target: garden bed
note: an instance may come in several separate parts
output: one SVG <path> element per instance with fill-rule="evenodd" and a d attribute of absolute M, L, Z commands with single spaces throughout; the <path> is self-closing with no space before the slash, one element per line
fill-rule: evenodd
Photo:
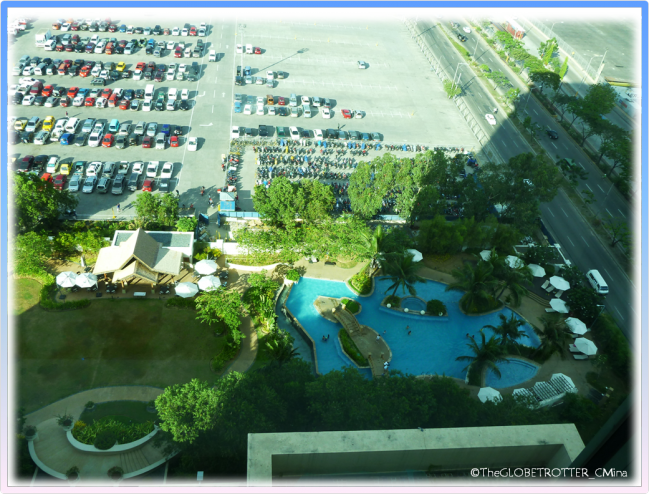
<path fill-rule="evenodd" d="M 369 363 L 367 359 L 363 356 L 356 345 L 348 334 L 344 328 L 340 328 L 338 332 L 339 341 L 344 352 L 357 366 L 364 368 L 369 367 Z"/>
<path fill-rule="evenodd" d="M 340 300 L 342 304 L 345 304 L 346 308 L 351 314 L 356 315 L 360 313 L 361 309 L 361 307 L 359 303 L 353 300 L 352 300 L 344 298 Z"/>

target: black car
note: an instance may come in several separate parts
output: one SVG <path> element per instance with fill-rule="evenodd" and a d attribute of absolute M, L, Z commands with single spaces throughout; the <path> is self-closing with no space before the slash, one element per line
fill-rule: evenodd
<path fill-rule="evenodd" d="M 136 27 L 133 32 L 135 33 L 133 34 L 142 34 L 143 32 L 143 28 L 141 27 Z"/>
<path fill-rule="evenodd" d="M 81 133 L 76 135 L 74 141 L 74 145 L 78 146 L 82 146 L 86 145 L 89 134 L 87 133 Z"/>
<path fill-rule="evenodd" d="M 13 130 L 10 132 L 9 139 L 9 143 L 12 144 L 16 144 L 22 141 L 21 140 L 20 132 Z"/>
<path fill-rule="evenodd" d="M 114 70 L 113 70 L 109 72 L 109 79 L 113 81 L 116 81 L 120 79 L 120 74 L 118 71 Z"/>
<path fill-rule="evenodd" d="M 146 70 L 143 75 L 144 79 L 148 81 L 150 81 L 151 80 L 153 76 L 153 72 L 150 70 Z"/>
<path fill-rule="evenodd" d="M 123 94 L 121 98 L 129 101 L 133 99 L 134 99 L 134 90 L 130 89 L 126 89 Z"/>
<path fill-rule="evenodd" d="M 127 140 L 126 136 L 122 135 L 118 135 L 115 141 L 115 146 L 117 149 L 121 149 L 125 148 L 127 144 Z"/>
<path fill-rule="evenodd" d="M 132 74 L 133 74 L 132 70 L 124 70 L 121 74 L 121 78 L 124 79 L 128 79 L 132 78 Z"/>
<path fill-rule="evenodd" d="M 137 146 L 138 144 L 138 136 L 134 134 L 131 134 L 128 138 L 128 145 L 133 146 Z"/>
<path fill-rule="evenodd" d="M 84 53 L 86 48 L 86 45 L 81 44 L 77 44 L 74 49 L 75 53 Z"/>
<path fill-rule="evenodd" d="M 157 111 L 162 111 L 165 109 L 166 103 L 163 99 L 160 99 L 156 101 L 154 108 Z"/>
<path fill-rule="evenodd" d="M 152 31 L 152 34 L 155 35 L 161 35 L 162 33 L 162 28 L 158 25 L 156 25 Z"/>
<path fill-rule="evenodd" d="M 235 85 L 241 86 L 243 83 L 243 79 L 242 77 L 237 75 L 235 78 Z"/>
<path fill-rule="evenodd" d="M 332 138 L 334 139 L 338 137 L 338 131 L 334 129 L 327 129 L 326 132 L 326 138 Z"/>
<path fill-rule="evenodd" d="M 465 42 L 466 42 L 468 38 L 465 36 L 461 34 L 458 34 L 457 37 L 460 41 Z"/>
<path fill-rule="evenodd" d="M 552 130 L 546 130 L 546 132 L 550 139 L 554 140 L 558 139 L 558 134 L 556 131 Z"/>
<path fill-rule="evenodd" d="M 188 100 L 182 100 L 179 106 L 179 109 L 183 111 L 187 111 L 191 109 L 191 106 Z"/>
<path fill-rule="evenodd" d="M 77 59 L 73 62 L 73 66 L 77 66 L 82 67 L 87 64 L 85 62 L 83 59 Z"/>
<path fill-rule="evenodd" d="M 40 169 L 44 169 L 44 168 L 47 163 L 49 159 L 49 155 L 39 155 L 34 158 L 33 165 L 36 168 Z"/>
<path fill-rule="evenodd" d="M 105 80 L 102 78 L 96 78 L 91 81 L 91 85 L 96 86 L 105 86 Z"/>
<path fill-rule="evenodd" d="M 181 136 L 183 135 L 183 131 L 181 126 L 175 126 L 173 129 L 172 134 L 175 136 Z"/>
<path fill-rule="evenodd" d="M 301 132 L 301 136 L 304 138 L 311 138 L 311 131 L 309 130 L 303 129 Z"/>
<path fill-rule="evenodd" d="M 46 99 L 46 97 L 42 96 L 37 96 L 34 100 L 33 106 L 42 106 L 44 103 Z"/>
<path fill-rule="evenodd" d="M 33 142 L 34 138 L 34 132 L 28 132 L 26 131 L 21 134 L 21 139 L 23 143 L 28 144 Z"/>
<path fill-rule="evenodd" d="M 73 66 L 68 69 L 68 73 L 66 73 L 70 76 L 78 76 L 80 71 L 81 67 L 77 66 Z"/>
<path fill-rule="evenodd" d="M 186 79 L 187 81 L 194 82 L 198 80 L 198 76 L 194 73 L 191 71 L 187 74 Z"/>
<path fill-rule="evenodd" d="M 145 49 L 145 53 L 148 55 L 152 55 L 154 51 L 154 47 L 152 45 L 148 45 Z"/>
<path fill-rule="evenodd" d="M 16 105 L 21 105 L 24 95 L 21 93 L 17 93 L 13 96 L 12 103 Z"/>
<path fill-rule="evenodd" d="M 165 73 L 161 71 L 157 71 L 155 75 L 154 80 L 156 82 L 162 82 L 164 78 Z"/>
<path fill-rule="evenodd" d="M 67 94 L 67 90 L 65 87 L 61 86 L 57 86 L 53 91 L 52 96 L 57 97 L 61 97 Z"/>
<path fill-rule="evenodd" d="M 114 49 L 114 54 L 123 54 L 124 52 L 124 47 L 117 45 Z"/>
<path fill-rule="evenodd" d="M 268 130 L 266 126 L 264 125 L 259 125 L 258 130 L 258 135 L 261 136 L 268 136 Z"/>
<path fill-rule="evenodd" d="M 277 114 L 280 116 L 286 116 L 290 115 L 290 111 L 288 107 L 282 106 L 281 106 L 277 108 Z"/>
<path fill-rule="evenodd" d="M 144 98 L 144 90 L 142 89 L 136 89 L 135 92 L 135 97 L 136 99 L 140 99 Z"/>

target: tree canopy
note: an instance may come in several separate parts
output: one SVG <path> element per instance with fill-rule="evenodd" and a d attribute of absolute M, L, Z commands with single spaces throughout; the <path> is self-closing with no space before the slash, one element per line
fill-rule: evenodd
<path fill-rule="evenodd" d="M 161 194 L 144 193 L 138 194 L 133 204 L 135 208 L 136 214 L 135 223 L 138 228 L 146 228 L 156 226 L 163 226 L 170 227 L 175 226 L 178 219 L 179 201 L 178 197 L 170 193 Z"/>
<path fill-rule="evenodd" d="M 246 306 L 242 301 L 239 293 L 234 291 L 218 288 L 220 289 L 203 292 L 196 298 L 196 307 L 198 312 L 197 319 L 210 325 L 219 322 L 223 322 L 228 329 L 228 334 L 229 338 L 237 347 L 245 336 L 239 329 L 241 322 L 240 316 L 244 314 Z"/>

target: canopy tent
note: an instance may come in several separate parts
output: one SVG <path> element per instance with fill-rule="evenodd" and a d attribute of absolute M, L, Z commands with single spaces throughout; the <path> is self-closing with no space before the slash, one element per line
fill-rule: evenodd
<path fill-rule="evenodd" d="M 525 265 L 523 261 L 519 258 L 515 256 L 509 255 L 506 258 L 506 262 L 509 267 L 516 269 L 521 268 Z"/>
<path fill-rule="evenodd" d="M 595 355 L 597 352 L 597 346 L 590 340 L 583 338 L 577 338 L 574 343 L 575 347 L 580 351 L 586 355 Z"/>
<path fill-rule="evenodd" d="M 178 284 L 175 289 L 175 293 L 180 296 L 184 298 L 192 297 L 198 293 L 198 287 L 193 283 L 188 282 L 184 282 Z"/>
<path fill-rule="evenodd" d="M 586 325 L 579 319 L 570 317 L 565 320 L 566 324 L 570 329 L 572 333 L 581 335 L 585 334 L 588 330 Z"/>
<path fill-rule="evenodd" d="M 489 250 L 484 250 L 480 252 L 480 257 L 485 261 L 489 261 L 491 257 L 491 251 Z"/>
<path fill-rule="evenodd" d="M 486 401 L 490 401 L 497 402 L 502 400 L 502 396 L 500 392 L 493 388 L 489 387 L 479 389 L 478 397 L 481 402 L 485 403 Z"/>
<path fill-rule="evenodd" d="M 58 286 L 68 288 L 75 286 L 77 276 L 74 272 L 68 271 L 59 274 L 56 278 L 56 282 Z"/>
<path fill-rule="evenodd" d="M 408 252 L 411 253 L 413 256 L 413 262 L 419 262 L 423 260 L 423 256 L 422 253 L 415 249 L 408 249 L 407 253 Z"/>
<path fill-rule="evenodd" d="M 567 281 L 563 278 L 559 276 L 552 276 L 550 279 L 550 284 L 559 290 L 563 290 L 564 291 L 569 289 L 570 285 L 568 281 Z"/>
<path fill-rule="evenodd" d="M 550 304 L 552 308 L 556 311 L 560 313 L 568 313 L 569 311 L 568 306 L 567 306 L 565 301 L 561 300 L 562 299 L 555 298 L 550 301 Z"/>
<path fill-rule="evenodd" d="M 544 268 L 536 264 L 528 264 L 528 267 L 532 273 L 533 277 L 543 277 L 547 274 L 546 273 Z"/>
<path fill-rule="evenodd" d="M 218 289 L 221 285 L 219 278 L 211 275 L 201 278 L 198 282 L 198 286 L 200 290 L 206 291 L 210 291 Z"/>
<path fill-rule="evenodd" d="M 201 260 L 195 265 L 195 269 L 199 274 L 204 275 L 209 275 L 217 271 L 219 265 L 213 260 Z"/>
<path fill-rule="evenodd" d="M 553 374 L 550 380 L 550 385 L 560 392 L 572 393 L 576 393 L 577 389 L 574 384 L 571 378 L 562 373 Z"/>
<path fill-rule="evenodd" d="M 98 280 L 97 276 L 91 273 L 84 273 L 76 277 L 76 285 L 82 288 L 88 288 L 97 285 L 97 280 Z"/>

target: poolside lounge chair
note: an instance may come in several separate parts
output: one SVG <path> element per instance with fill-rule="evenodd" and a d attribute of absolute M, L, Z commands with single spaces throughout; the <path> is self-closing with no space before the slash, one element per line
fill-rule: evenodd
<path fill-rule="evenodd" d="M 585 360 L 589 358 L 587 355 L 583 354 L 573 354 L 574 359 L 579 360 Z"/>
<path fill-rule="evenodd" d="M 564 290 L 560 290 L 558 291 L 554 294 L 555 298 L 560 298 L 564 292 Z"/>
<path fill-rule="evenodd" d="M 545 290 L 548 286 L 549 286 L 550 282 L 549 280 L 546 280 L 544 284 L 540 287 Z"/>
<path fill-rule="evenodd" d="M 555 291 L 555 287 L 552 285 L 550 285 L 550 287 L 549 285 L 547 289 L 546 287 L 546 292 L 551 293 L 554 289 Z"/>
<path fill-rule="evenodd" d="M 550 313 L 556 312 L 556 310 L 552 308 L 545 308 L 545 312 Z"/>
<path fill-rule="evenodd" d="M 569 347 L 569 351 L 572 353 L 582 353 L 581 351 L 577 349 L 577 348 L 574 344 L 570 344 Z"/>

